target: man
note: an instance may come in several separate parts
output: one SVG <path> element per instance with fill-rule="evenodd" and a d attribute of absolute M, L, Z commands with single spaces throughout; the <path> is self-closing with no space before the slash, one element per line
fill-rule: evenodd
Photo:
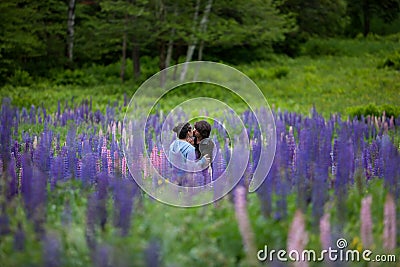
<path fill-rule="evenodd" d="M 195 123 L 194 125 L 194 129 L 193 133 L 194 137 L 194 144 L 196 156 L 196 159 L 199 159 L 208 154 L 212 161 L 213 157 L 214 143 L 209 137 L 211 132 L 211 125 L 206 121 L 202 120 Z M 200 185 L 204 185 L 211 182 L 211 175 L 209 172 L 212 168 L 208 167 L 202 171 L 200 177 Z"/>

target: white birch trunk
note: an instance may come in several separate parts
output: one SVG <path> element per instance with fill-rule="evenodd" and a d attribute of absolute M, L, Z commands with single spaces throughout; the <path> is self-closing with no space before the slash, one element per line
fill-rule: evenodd
<path fill-rule="evenodd" d="M 73 59 L 73 54 L 74 38 L 74 34 L 75 14 L 75 5 L 76 1 L 74 0 L 70 0 L 69 3 L 68 8 L 68 12 L 67 31 L 67 56 L 70 62 L 71 61 L 72 63 Z"/>
<path fill-rule="evenodd" d="M 124 82 L 126 65 L 126 58 L 127 40 L 127 34 L 125 30 L 123 34 L 122 51 L 121 67 L 120 74 L 121 82 Z"/>
<path fill-rule="evenodd" d="M 191 38 L 191 42 L 188 47 L 185 63 L 190 62 L 193 56 L 194 51 L 197 43 L 197 38 L 192 34 Z M 197 0 L 196 4 L 194 17 L 193 22 L 193 33 L 196 31 L 197 25 L 198 16 L 200 5 L 200 0 Z M 185 78 L 187 70 L 187 64 L 184 64 L 181 72 L 180 79 L 182 82 Z"/>
<path fill-rule="evenodd" d="M 201 19 L 200 26 L 200 31 L 201 33 L 205 33 L 207 29 L 207 26 L 209 14 L 211 10 L 212 4 L 212 0 L 209 0 L 205 8 L 205 9 L 202 20 Z M 204 45 L 205 42 L 203 38 L 200 42 L 198 53 L 198 60 L 200 61 L 202 60 Z M 198 69 L 197 67 L 194 76 L 194 80 L 197 80 L 198 73 Z"/>
<path fill-rule="evenodd" d="M 175 28 L 172 28 L 171 31 L 170 39 L 169 39 L 166 58 L 165 65 L 165 66 L 167 69 L 170 65 L 171 60 L 173 52 L 174 38 L 176 30 Z M 177 10 L 175 6 L 174 15 L 176 16 L 177 14 Z"/>

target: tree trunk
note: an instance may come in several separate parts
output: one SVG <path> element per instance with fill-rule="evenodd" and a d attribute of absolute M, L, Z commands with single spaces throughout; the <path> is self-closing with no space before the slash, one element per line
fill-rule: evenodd
<path fill-rule="evenodd" d="M 174 43 L 173 38 L 175 33 L 175 29 L 172 29 L 171 32 L 171 37 L 168 43 L 168 46 L 166 58 L 165 66 L 167 69 L 170 65 L 171 60 L 173 51 L 173 47 Z"/>
<path fill-rule="evenodd" d="M 370 31 L 370 23 L 371 15 L 369 2 L 368 0 L 364 0 L 363 3 L 363 9 L 362 7 L 363 13 L 363 34 L 365 38 L 369 33 Z"/>
<path fill-rule="evenodd" d="M 213 0 L 209 0 L 205 9 L 203 17 L 200 23 L 200 31 L 201 33 L 205 33 L 207 29 L 208 17 L 211 10 Z M 202 59 L 203 51 L 205 42 L 203 38 L 200 43 L 200 45 L 198 55 L 198 60 L 201 61 Z"/>
<path fill-rule="evenodd" d="M 170 39 L 169 39 L 167 52 L 165 66 L 167 69 L 170 65 L 170 63 L 172 58 L 174 42 L 174 38 L 176 29 L 174 28 L 171 29 Z M 177 14 L 177 10 L 175 6 L 174 11 L 174 15 L 176 16 Z"/>
<path fill-rule="evenodd" d="M 197 0 L 195 10 L 193 21 L 193 25 L 192 30 L 193 33 L 191 37 L 191 42 L 188 46 L 186 58 L 185 63 L 190 62 L 192 58 L 197 42 L 197 38 L 194 35 L 195 30 L 196 32 L 198 16 L 200 5 L 200 0 Z M 185 78 L 187 71 L 187 64 L 184 64 L 181 72 L 180 79 L 182 82 Z"/>
<path fill-rule="evenodd" d="M 203 17 L 200 23 L 200 31 L 201 33 L 205 33 L 207 28 L 208 17 L 211 10 L 212 4 L 212 0 L 209 0 L 205 9 Z M 204 45 L 205 42 L 203 38 L 200 42 L 198 53 L 198 61 L 200 61 L 202 60 Z M 199 71 L 198 66 L 195 71 L 194 78 L 194 80 L 197 80 L 198 72 Z"/>
<path fill-rule="evenodd" d="M 72 62 L 73 62 L 73 54 L 74 38 L 74 34 L 75 14 L 75 0 L 69 0 L 68 11 L 67 31 L 67 56 L 69 61 Z"/>
<path fill-rule="evenodd" d="M 132 53 L 133 72 L 133 75 L 135 79 L 137 79 L 139 78 L 141 74 L 140 57 L 140 46 L 136 43 L 136 39 L 134 36 L 132 39 L 133 46 Z"/>
<path fill-rule="evenodd" d="M 123 37 L 122 48 L 122 52 L 121 67 L 120 74 L 121 82 L 124 82 L 125 78 L 126 61 L 126 57 L 127 39 L 127 34 L 128 33 L 124 32 Z"/>
<path fill-rule="evenodd" d="M 159 65 L 160 71 L 164 70 L 165 68 L 166 57 L 166 53 L 165 44 L 163 40 L 160 41 L 160 46 L 159 50 L 160 52 Z M 166 77 L 165 72 L 161 72 L 160 79 L 160 86 L 163 87 L 164 87 L 166 81 Z"/>

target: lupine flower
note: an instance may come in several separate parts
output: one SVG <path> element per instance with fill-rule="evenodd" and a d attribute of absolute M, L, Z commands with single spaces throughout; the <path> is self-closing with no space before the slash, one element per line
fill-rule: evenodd
<path fill-rule="evenodd" d="M 43 241 L 43 266 L 48 267 L 56 267 L 61 266 L 61 260 L 60 262 L 62 246 L 60 241 L 57 235 L 53 233 L 47 233 Z"/>
<path fill-rule="evenodd" d="M 14 246 L 13 246 L 16 251 L 23 251 L 25 248 L 26 236 L 24 231 L 20 222 L 18 222 L 17 230 L 16 231 L 14 235 Z"/>
<path fill-rule="evenodd" d="M 362 199 L 361 208 L 360 220 L 361 224 L 361 232 L 360 230 L 361 239 L 364 248 L 370 248 L 373 244 L 372 228 L 373 226 L 371 211 L 372 196 L 370 195 Z"/>
<path fill-rule="evenodd" d="M 291 250 L 292 251 L 297 251 L 301 258 L 301 255 L 305 247 L 308 242 L 308 233 L 306 232 L 305 225 L 305 219 L 303 213 L 299 210 L 297 210 L 295 214 L 291 225 L 288 233 L 287 246 L 287 250 L 289 254 Z M 308 266 L 308 261 L 303 261 L 300 257 L 300 261 L 295 261 L 292 266 L 300 267 L 304 267 Z"/>
<path fill-rule="evenodd" d="M 145 255 L 146 265 L 148 267 L 156 267 L 160 266 L 161 260 L 160 252 L 161 248 L 160 242 L 158 240 L 154 239 L 152 239 L 149 243 L 145 251 Z"/>
<path fill-rule="evenodd" d="M 8 173 L 9 174 L 7 178 L 8 181 L 6 191 L 7 189 L 7 199 L 9 200 L 15 196 L 18 192 L 18 180 L 16 171 L 15 166 L 15 162 L 14 158 L 11 158 L 11 161 L 9 162 Z"/>
<path fill-rule="evenodd" d="M 396 247 L 396 239 L 397 235 L 396 226 L 396 206 L 394 198 L 392 194 L 387 194 L 385 203 L 384 208 L 384 220 L 383 241 L 383 246 L 386 250 L 390 251 L 394 251 Z"/>
<path fill-rule="evenodd" d="M 97 210 L 96 210 L 98 218 L 99 223 L 102 229 L 104 230 L 106 222 L 107 222 L 107 211 L 106 204 L 108 196 L 108 194 L 109 176 L 105 173 L 101 173 L 101 174 L 97 176 Z"/>
<path fill-rule="evenodd" d="M 94 193 L 89 195 L 87 203 L 86 216 L 86 225 L 85 234 L 87 246 L 93 251 L 96 247 L 96 245 L 97 245 L 95 236 L 96 234 L 97 211 L 97 198 L 95 194 Z"/>
<path fill-rule="evenodd" d="M 137 189 L 134 187 L 134 183 L 132 181 L 124 179 L 115 179 L 113 183 L 114 207 L 114 226 L 120 229 L 122 236 L 127 236 L 129 232 L 130 225 L 133 206 L 134 195 L 135 195 Z"/>
<path fill-rule="evenodd" d="M 320 234 L 320 240 L 322 248 L 327 250 L 331 245 L 331 238 L 330 219 L 330 214 L 328 213 L 326 213 L 321 217 L 319 226 Z"/>
<path fill-rule="evenodd" d="M 101 244 L 96 247 L 95 252 L 92 256 L 93 265 L 97 267 L 111 267 L 111 266 L 110 259 L 111 261 L 110 253 L 111 249 L 108 245 L 102 244 Z"/>
<path fill-rule="evenodd" d="M 235 214 L 241 236 L 242 238 L 244 250 L 249 260 L 255 259 L 256 252 L 254 234 L 252 229 L 247 211 L 246 188 L 243 186 L 237 186 L 234 190 L 234 198 Z"/>
<path fill-rule="evenodd" d="M 6 172 L 7 167 L 6 169 L 8 163 L 10 159 L 10 154 L 11 136 L 11 132 L 12 118 L 13 116 L 11 108 L 11 100 L 8 98 L 4 98 L 2 103 L 0 119 L 1 124 L 0 129 L 0 157 L 2 160 L 3 166 L 5 166 L 5 168 L 4 172 Z"/>

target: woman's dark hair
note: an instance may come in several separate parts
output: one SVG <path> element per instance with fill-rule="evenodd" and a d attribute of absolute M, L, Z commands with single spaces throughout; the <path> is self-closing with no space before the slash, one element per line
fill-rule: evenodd
<path fill-rule="evenodd" d="M 172 129 L 176 134 L 177 132 L 177 137 L 180 139 L 184 139 L 186 138 L 188 133 L 191 129 L 191 127 L 189 123 L 180 123 Z"/>
<path fill-rule="evenodd" d="M 199 132 L 203 139 L 204 138 L 209 138 L 211 130 L 211 125 L 206 121 L 203 120 L 201 121 L 196 122 L 194 126 L 197 132 Z"/>

